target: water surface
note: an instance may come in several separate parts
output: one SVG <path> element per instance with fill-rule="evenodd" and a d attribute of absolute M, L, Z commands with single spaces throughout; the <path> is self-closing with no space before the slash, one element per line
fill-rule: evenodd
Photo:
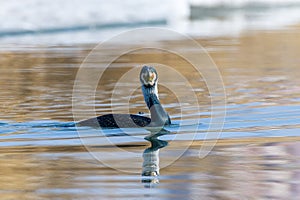
<path fill-rule="evenodd" d="M 214 129 L 209 129 L 211 113 L 210 94 L 203 78 L 186 69 L 186 61 L 160 51 L 146 51 L 134 52 L 120 57 L 112 63 L 99 83 L 96 95 L 95 107 L 98 115 L 112 112 L 111 95 L 115 84 L 124 73 L 140 64 L 149 62 L 149 56 L 153 62 L 166 63 L 175 68 L 188 77 L 194 89 L 200 108 L 199 112 L 195 112 L 197 105 L 184 103 L 181 108 L 174 92 L 163 86 L 159 87 L 161 101 L 169 112 L 174 125 L 166 127 L 167 133 L 152 142 L 152 149 L 149 142 L 144 139 L 150 132 L 144 129 L 126 129 L 127 136 L 122 129 L 99 130 L 88 127 L 75 127 L 73 122 L 72 103 L 73 86 L 78 68 L 93 46 L 89 45 L 71 46 L 5 46 L 1 47 L 0 66 L 0 133 L 1 137 L 0 180 L 1 199 L 41 199 L 45 198 L 60 199 L 140 199 L 144 198 L 177 199 L 294 199 L 300 194 L 299 176 L 300 102 L 299 58 L 298 54 L 300 50 L 299 27 L 295 26 L 283 31 L 257 32 L 233 38 L 219 38 L 198 40 L 208 51 L 218 66 L 223 79 L 227 96 L 227 113 L 223 131 L 220 136 Z M 124 84 L 124 88 L 117 90 L 113 105 L 119 112 L 144 113 L 148 115 L 139 87 L 131 82 Z M 206 158 L 199 158 L 199 152 L 203 142 L 207 137 L 212 141 L 219 140 Z M 157 177 L 142 177 L 145 161 L 153 159 L 155 169 L 161 174 Z M 161 42 L 161 45 L 174 45 L 185 49 L 184 41 Z M 125 100 L 128 96 L 126 87 L 136 87 L 135 92 L 130 96 L 129 107 Z M 176 85 L 181 83 L 168 76 L 168 72 L 163 72 L 159 74 Z M 91 99 L 89 95 L 81 97 L 83 105 L 90 105 Z M 118 46 L 111 46 L 107 53 L 108 58 Z M 97 68 L 97 62 L 90 62 L 91 68 Z M 185 126 L 178 126 L 183 122 L 187 122 Z M 192 53 L 194 49 L 187 49 Z"/>

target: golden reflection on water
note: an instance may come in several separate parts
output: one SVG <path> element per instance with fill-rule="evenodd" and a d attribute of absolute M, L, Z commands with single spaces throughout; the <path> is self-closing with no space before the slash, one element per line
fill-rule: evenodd
<path fill-rule="evenodd" d="M 177 190 L 179 196 L 192 199 L 197 197 L 219 199 L 258 199 L 265 198 L 266 194 L 270 198 L 290 199 L 300 193 L 299 177 L 300 173 L 299 164 L 300 153 L 299 142 L 288 141 L 281 143 L 279 138 L 267 143 L 250 143 L 246 140 L 242 142 L 228 140 L 224 140 L 216 146 L 209 156 L 199 160 L 198 155 L 200 146 L 194 145 L 178 160 L 165 168 L 160 169 L 160 175 L 161 182 L 155 191 L 156 195 L 168 198 L 175 198 L 173 190 Z M 151 191 L 145 189 L 140 176 L 124 173 L 105 166 L 81 149 L 70 149 L 66 152 L 62 149 L 54 151 L 49 146 L 49 152 L 45 149 L 39 149 L 35 152 L 8 150 L 6 154 L 1 154 L 0 171 L 0 177 L 1 199 L 10 199 L 68 198 L 72 199 L 77 198 L 83 199 L 92 198 L 141 198 L 147 194 L 156 197 Z M 182 146 L 178 142 L 175 146 L 171 144 L 170 149 L 160 149 L 160 163 L 168 163 L 172 156 L 172 150 L 179 150 Z M 130 148 L 141 153 L 149 146 Z M 131 167 L 129 159 L 127 167 Z M 114 158 L 117 163 L 119 158 Z M 141 168 L 136 170 L 140 172 Z"/>
<path fill-rule="evenodd" d="M 291 30 L 268 32 L 259 32 L 248 35 L 232 40 L 224 40 L 225 45 L 219 44 L 222 48 L 226 47 L 232 50 L 224 51 L 220 51 L 210 52 L 221 71 L 224 81 L 227 86 L 226 91 L 229 103 L 263 102 L 267 104 L 288 104 L 295 103 L 293 99 L 299 99 L 300 89 L 300 81 L 297 77 L 300 69 L 299 64 L 299 49 L 300 43 L 299 36 L 300 36 L 299 27 Z"/>

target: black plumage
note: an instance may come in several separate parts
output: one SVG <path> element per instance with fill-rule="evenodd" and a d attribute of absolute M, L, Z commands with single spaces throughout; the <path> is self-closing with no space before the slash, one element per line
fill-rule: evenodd
<path fill-rule="evenodd" d="M 98 117 L 85 120 L 78 123 L 78 125 L 83 126 L 100 127 L 98 126 L 105 128 L 128 128 L 132 127 L 132 128 L 136 127 L 136 128 L 140 127 L 144 127 L 150 124 L 151 120 L 150 118 L 138 115 L 128 114 L 105 114 L 107 115 L 98 116 Z"/>

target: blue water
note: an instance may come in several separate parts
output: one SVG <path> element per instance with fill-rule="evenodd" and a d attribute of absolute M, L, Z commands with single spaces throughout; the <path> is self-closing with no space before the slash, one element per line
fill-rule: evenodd
<path fill-rule="evenodd" d="M 246 105 L 229 106 L 222 133 L 220 134 L 214 130 L 208 130 L 210 121 L 210 118 L 202 118 L 200 124 L 194 124 L 180 126 L 180 121 L 173 121 L 173 125 L 165 127 L 166 130 L 171 131 L 169 135 L 162 136 L 161 139 L 169 141 L 176 140 L 192 140 L 214 139 L 243 138 L 294 137 L 300 136 L 300 106 L 296 105 L 286 106 L 275 106 L 261 107 L 257 104 L 244 104 Z M 98 129 L 89 127 L 76 127 L 75 122 L 65 122 L 44 120 L 42 121 L 29 121 L 21 123 L 11 122 L 1 122 L 0 127 L 1 141 L 0 146 L 6 147 L 11 146 L 67 146 L 82 145 L 80 136 L 89 138 L 94 137 L 114 137 L 115 144 L 120 144 L 130 142 L 144 142 L 143 138 L 150 132 L 142 128 L 138 129 Z M 89 145 L 108 145 L 105 140 L 91 140 Z M 124 130 L 128 134 L 130 135 L 124 135 Z M 183 137 L 177 137 L 179 133 Z M 81 130 L 79 135 L 77 129 Z"/>

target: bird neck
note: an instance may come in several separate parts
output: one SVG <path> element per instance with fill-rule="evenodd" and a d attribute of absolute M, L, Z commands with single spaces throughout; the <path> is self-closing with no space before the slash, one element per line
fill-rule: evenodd
<path fill-rule="evenodd" d="M 148 87 L 142 86 L 142 89 L 144 97 L 145 102 L 147 105 L 147 106 L 149 109 L 149 111 L 151 107 L 156 104 L 160 104 L 159 97 L 158 99 L 158 94 L 157 85 L 156 85 L 152 87 Z"/>
<path fill-rule="evenodd" d="M 158 91 L 156 83 L 155 86 L 151 87 L 148 87 L 142 86 L 143 96 L 144 94 L 144 99 L 150 111 L 151 115 L 151 125 L 154 126 L 160 126 L 168 124 L 170 124 L 170 119 L 168 114 L 165 110 L 160 103 L 158 96 Z"/>

